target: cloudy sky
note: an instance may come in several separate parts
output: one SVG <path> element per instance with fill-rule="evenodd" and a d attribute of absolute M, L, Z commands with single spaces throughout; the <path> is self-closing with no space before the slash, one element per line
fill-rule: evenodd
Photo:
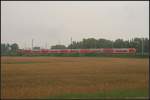
<path fill-rule="evenodd" d="M 70 38 L 72 37 L 73 40 L 78 41 L 82 40 L 84 38 L 97 38 L 95 39 L 103 38 L 113 40 L 120 38 L 127 40 L 136 37 L 149 37 L 149 1 L 1 1 L 1 43 L 18 43 L 21 48 L 26 48 L 31 47 L 31 42 L 34 38 L 34 46 L 49 47 L 58 43 L 67 45 L 70 44 Z"/>

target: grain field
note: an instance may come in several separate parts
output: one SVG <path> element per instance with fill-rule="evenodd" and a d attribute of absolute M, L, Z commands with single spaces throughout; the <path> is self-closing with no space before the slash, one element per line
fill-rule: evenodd
<path fill-rule="evenodd" d="M 149 59 L 123 58 L 119 58 L 87 57 L 1 57 L 1 86 L 2 98 L 45 98 L 53 96 L 57 96 L 69 93 L 94 93 L 99 91 L 104 92 L 115 90 L 140 90 L 144 89 L 144 90 L 148 89 L 148 77 Z"/>

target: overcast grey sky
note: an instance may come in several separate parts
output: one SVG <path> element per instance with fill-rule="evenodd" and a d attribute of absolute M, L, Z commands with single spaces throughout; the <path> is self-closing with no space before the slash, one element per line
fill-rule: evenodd
<path fill-rule="evenodd" d="M 31 47 L 31 43 L 32 37 L 34 40 L 34 46 L 38 46 L 45 47 L 47 42 L 49 46 L 59 43 L 67 45 L 70 44 L 70 36 L 76 41 L 80 41 L 84 38 L 97 38 L 95 39 L 104 38 L 114 40 L 118 38 L 121 38 L 125 40 L 130 39 L 136 37 L 149 37 L 149 1 L 1 1 L 1 43 L 18 43 L 21 48 Z"/>

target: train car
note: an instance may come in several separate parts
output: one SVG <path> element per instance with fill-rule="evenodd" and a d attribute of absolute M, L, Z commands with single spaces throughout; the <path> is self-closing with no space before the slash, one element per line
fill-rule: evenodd
<path fill-rule="evenodd" d="M 124 54 L 135 53 L 136 51 L 136 49 L 134 48 L 104 48 L 100 49 L 101 54 L 102 53 L 106 53 L 117 54 Z"/>
<path fill-rule="evenodd" d="M 136 53 L 136 49 L 134 48 L 99 48 L 97 49 L 56 49 L 50 50 L 46 49 L 36 50 L 19 50 L 17 51 L 19 55 L 20 54 L 65 54 L 78 53 L 85 54 L 92 53 L 96 53 L 111 54 L 131 54 Z"/>

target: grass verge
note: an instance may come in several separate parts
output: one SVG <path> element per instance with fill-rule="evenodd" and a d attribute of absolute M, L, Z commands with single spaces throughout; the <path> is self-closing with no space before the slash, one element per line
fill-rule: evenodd
<path fill-rule="evenodd" d="M 144 55 L 138 54 L 106 54 L 94 53 L 84 54 L 75 53 L 71 54 L 30 54 L 26 55 L 28 54 L 24 55 L 14 55 L 16 56 L 31 57 L 43 57 L 41 56 L 45 57 L 43 56 L 48 57 L 106 57 L 121 58 L 149 58 L 149 54 Z"/>
<path fill-rule="evenodd" d="M 91 98 L 95 99 L 93 98 L 111 98 L 109 99 L 113 98 L 111 99 L 116 98 L 116 99 L 119 98 L 117 99 L 121 98 L 119 99 L 123 98 L 122 99 L 126 98 L 130 99 L 135 98 L 148 98 L 148 90 L 116 90 L 114 91 L 106 92 L 102 92 L 88 93 L 71 93 L 59 95 L 54 97 L 55 96 L 49 97 L 48 97 L 49 99 L 56 98 L 60 99 L 64 99 L 68 98 L 66 99 L 73 98 L 80 98 L 84 99 L 88 98 L 87 99 Z"/>

